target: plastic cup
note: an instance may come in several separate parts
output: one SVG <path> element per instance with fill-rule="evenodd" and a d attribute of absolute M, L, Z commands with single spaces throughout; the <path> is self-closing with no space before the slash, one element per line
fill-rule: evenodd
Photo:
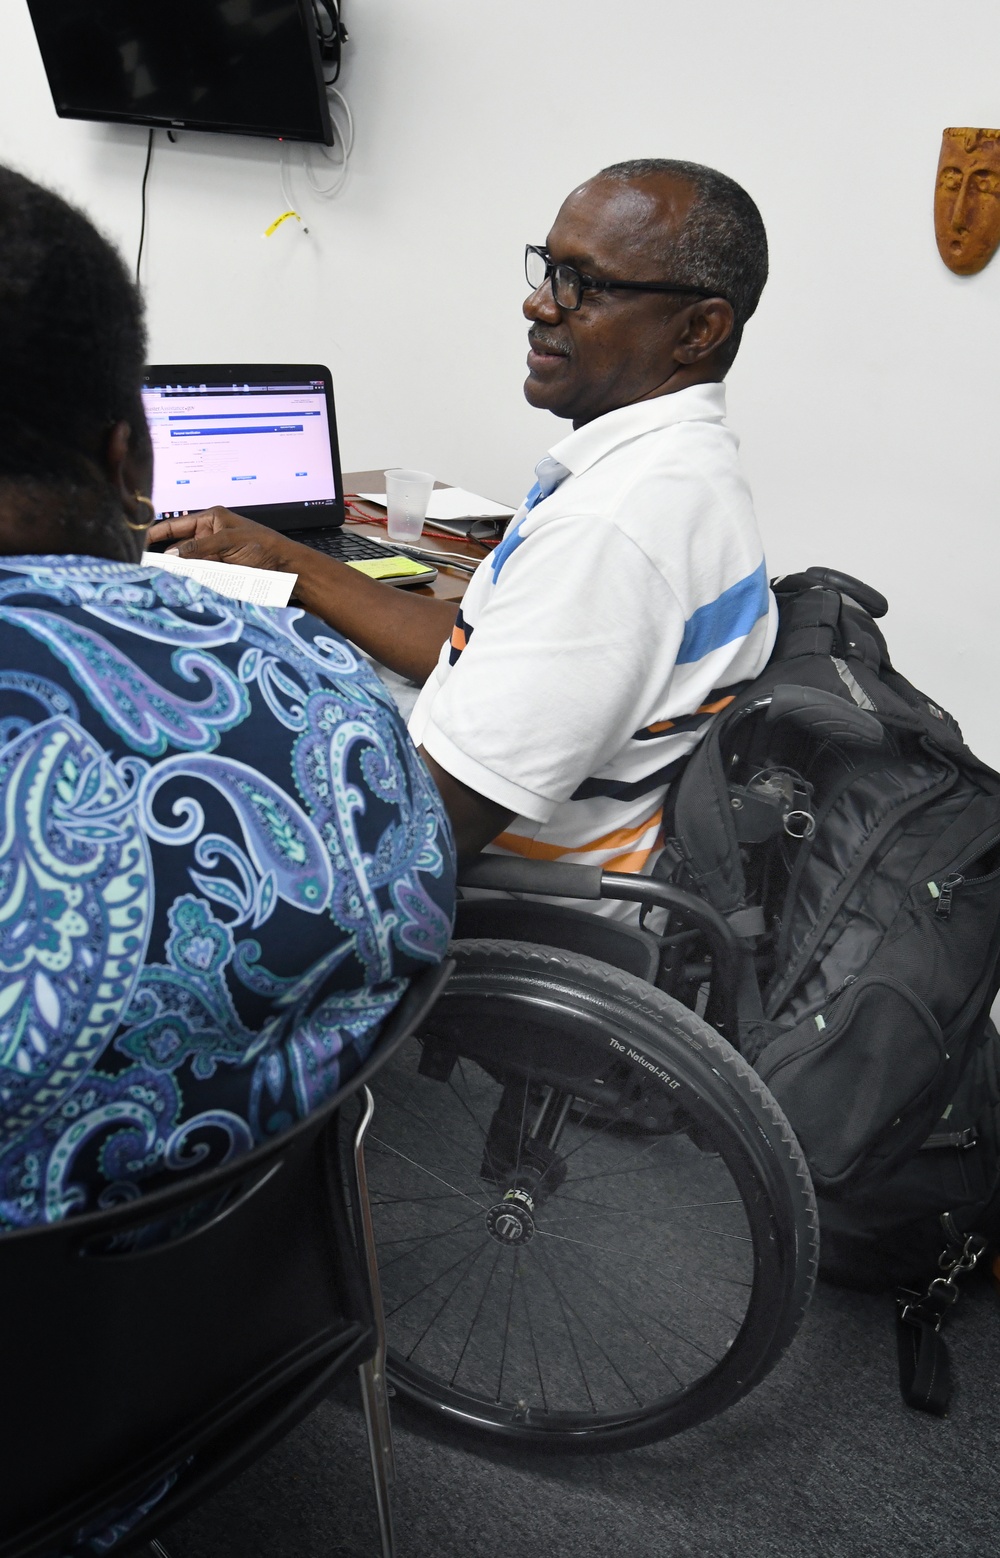
<path fill-rule="evenodd" d="M 418 540 L 421 535 L 435 477 L 430 473 L 418 470 L 396 468 L 385 471 L 385 482 L 388 538 L 402 542 Z"/>

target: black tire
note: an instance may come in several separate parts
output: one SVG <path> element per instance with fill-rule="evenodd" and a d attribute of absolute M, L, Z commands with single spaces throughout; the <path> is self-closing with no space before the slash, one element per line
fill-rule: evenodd
<path fill-rule="evenodd" d="M 700 1018 L 654 987 L 586 956 L 516 942 L 471 940 L 452 945 L 458 967 L 424 1027 L 372 1080 L 377 1106 L 367 1156 L 389 1340 L 388 1374 L 400 1397 L 473 1430 L 511 1442 L 565 1451 L 629 1448 L 681 1431 L 725 1409 L 761 1381 L 794 1337 L 812 1292 L 818 1255 L 816 1207 L 805 1159 L 780 1109 L 750 1067 Z M 541 1120 L 542 1138 L 528 1137 Z"/>

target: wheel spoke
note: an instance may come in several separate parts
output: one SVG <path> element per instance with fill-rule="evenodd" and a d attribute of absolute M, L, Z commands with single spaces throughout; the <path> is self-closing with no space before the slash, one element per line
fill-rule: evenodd
<path fill-rule="evenodd" d="M 589 1249 L 614 1256 L 618 1260 L 625 1263 L 624 1270 L 634 1265 L 634 1255 L 629 1252 L 595 1244 L 536 1228 L 535 1237 L 547 1238 L 584 1249 Z M 654 1275 L 654 1280 L 672 1287 L 682 1292 L 689 1291 L 684 1284 L 661 1272 Z M 714 1280 L 726 1280 L 713 1273 L 708 1273 Z M 720 1310 L 727 1320 L 732 1321 L 732 1317 Z M 746 1286 L 745 1282 L 734 1285 Z"/>
<path fill-rule="evenodd" d="M 527 1291 L 528 1283 L 523 1280 L 520 1285 L 520 1290 L 525 1312 L 525 1317 L 539 1385 L 543 1410 L 548 1412 L 548 1406 L 542 1374 L 541 1365 L 529 1308 Z"/>
<path fill-rule="evenodd" d="M 566 1304 L 570 1311 L 580 1323 L 598 1351 L 602 1354 L 609 1366 L 632 1396 L 638 1406 L 642 1407 L 643 1401 L 596 1337 L 591 1329 L 579 1314 L 570 1300 L 566 1298 Z M 544 1268 L 546 1261 L 540 1250 L 538 1253 L 540 1262 Z"/>
<path fill-rule="evenodd" d="M 611 1292 L 590 1273 L 588 1272 L 591 1281 L 600 1291 L 604 1292 L 621 1314 L 626 1317 L 626 1322 L 633 1329 L 640 1340 L 659 1360 L 676 1381 L 679 1388 L 683 1388 L 684 1383 L 673 1367 L 659 1352 L 649 1339 L 640 1332 L 628 1314 L 616 1300 Z M 671 1327 L 657 1317 L 650 1315 L 646 1310 L 638 1310 L 640 1315 L 656 1324 L 681 1340 L 699 1349 Z M 712 1357 L 707 1353 L 703 1354 L 707 1357 Z"/>
<path fill-rule="evenodd" d="M 447 1085 L 449 1089 L 463 1108 L 473 1121 L 485 1141 L 487 1135 L 487 1129 L 479 1119 L 468 1100 L 463 1098 L 449 1076 Z M 466 1094 L 470 1092 L 468 1081 L 463 1070 L 462 1059 L 458 1057 L 456 1067 L 465 1086 Z"/>
<path fill-rule="evenodd" d="M 561 1291 L 547 1270 L 545 1259 L 540 1259 L 538 1264 L 544 1276 L 551 1286 L 560 1310 L 572 1352 L 586 1393 L 593 1413 L 597 1413 L 597 1409 L 582 1362 L 573 1332 L 567 1317 L 566 1306 Z"/>
<path fill-rule="evenodd" d="M 647 1216 L 651 1214 L 637 1213 L 635 1208 L 622 1207 L 574 1195 L 560 1188 L 559 1195 L 560 1204 L 570 1201 L 625 1216 Z M 666 1206 L 658 1207 L 655 1215 L 658 1219 L 663 1213 L 684 1210 L 691 1210 L 722 1206 L 742 1206 L 742 1202 L 738 1197 L 726 1200 L 682 1203 L 673 1203 Z"/>
<path fill-rule="evenodd" d="M 490 1288 L 502 1254 L 502 1247 L 498 1246 L 494 1258 L 493 1264 L 491 1268 L 477 1306 L 476 1311 L 449 1382 L 450 1386 L 454 1385 L 479 1318 L 489 1289 Z"/>
<path fill-rule="evenodd" d="M 480 1221 L 480 1214 L 477 1212 L 444 1230 L 429 1234 L 412 1234 L 393 1239 L 377 1239 L 379 1254 L 379 1268 L 383 1272 L 399 1261 L 415 1254 L 417 1249 L 465 1229 L 470 1232 L 477 1231 L 473 1225 Z M 414 1245 L 412 1249 L 402 1252 L 386 1261 L 381 1260 L 381 1250 L 402 1243 L 408 1243 Z"/>
<path fill-rule="evenodd" d="M 407 1355 L 407 1359 L 410 1360 L 454 1296 L 460 1286 L 465 1282 L 486 1249 L 483 1244 L 475 1254 L 467 1271 L 460 1271 L 458 1277 L 445 1298 L 431 1317 L 420 1336 Z"/>
<path fill-rule="evenodd" d="M 475 1259 L 485 1246 L 480 1244 L 479 1249 L 463 1253 L 457 1260 L 437 1274 L 418 1289 L 385 1313 L 387 1319 L 398 1313 L 438 1282 L 442 1280 L 463 1263 Z"/>
<path fill-rule="evenodd" d="M 510 1329 L 510 1318 L 515 1284 L 518 1273 L 520 1251 L 517 1250 L 511 1266 L 511 1275 L 507 1301 L 502 1348 L 498 1378 L 496 1400 L 497 1405 L 501 1404 L 503 1376 L 507 1353 Z"/>
<path fill-rule="evenodd" d="M 449 1192 L 436 1195 L 424 1195 L 385 1197 L 370 1200 L 371 1207 L 385 1207 L 404 1204 L 415 1204 L 447 1201 L 462 1193 L 457 1191 L 447 1191 Z"/>
<path fill-rule="evenodd" d="M 666 1321 L 644 1309 L 639 1308 L 636 1312 L 651 1323 L 660 1327 L 714 1363 L 718 1361 L 716 1357 Z M 611 1289 L 596 1276 L 591 1268 L 585 1265 L 576 1265 L 572 1259 L 572 1252 L 569 1252 L 570 1263 L 575 1273 L 585 1278 L 608 1298 L 622 1314 L 627 1314 L 621 1307 Z M 727 1324 L 735 1326 L 738 1331 L 742 1321 L 721 1311 L 717 1311 Z M 673 1282 L 672 1286 L 680 1286 Z"/>
<path fill-rule="evenodd" d="M 467 1154 L 468 1149 L 444 1132 L 417 1107 L 409 1107 L 398 1099 L 390 1098 L 389 1103 L 401 1113 L 419 1121 L 425 1125 L 448 1146 L 452 1148 L 461 1158 Z"/>
<path fill-rule="evenodd" d="M 515 1165 L 515 1173 L 519 1172 L 521 1164 L 521 1156 L 525 1135 L 525 1128 L 530 1087 L 530 1072 L 525 1074 L 521 1117 L 518 1135 L 518 1141 Z"/>
<path fill-rule="evenodd" d="M 487 1207 L 473 1197 L 453 1186 L 440 1175 L 384 1142 L 380 1138 L 372 1137 L 372 1141 L 391 1155 L 400 1159 L 445 1186 L 455 1196 L 465 1199 L 482 1211 L 486 1211 Z"/>

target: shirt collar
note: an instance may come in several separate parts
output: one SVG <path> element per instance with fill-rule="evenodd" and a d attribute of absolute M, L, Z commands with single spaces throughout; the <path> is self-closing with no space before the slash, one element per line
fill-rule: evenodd
<path fill-rule="evenodd" d="M 700 384 L 608 412 L 574 431 L 550 449 L 549 454 L 575 475 L 579 475 L 616 447 L 644 434 L 684 421 L 724 421 L 726 409 L 725 384 L 712 382 Z"/>

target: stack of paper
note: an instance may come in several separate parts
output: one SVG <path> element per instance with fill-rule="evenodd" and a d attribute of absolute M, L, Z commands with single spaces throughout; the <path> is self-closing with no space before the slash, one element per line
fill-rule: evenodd
<path fill-rule="evenodd" d="M 278 572 L 205 559 L 185 558 L 169 553 L 160 554 L 144 552 L 141 559 L 143 565 L 190 577 L 205 587 L 227 597 L 265 606 L 282 607 L 287 605 L 298 577 L 296 573 Z"/>

